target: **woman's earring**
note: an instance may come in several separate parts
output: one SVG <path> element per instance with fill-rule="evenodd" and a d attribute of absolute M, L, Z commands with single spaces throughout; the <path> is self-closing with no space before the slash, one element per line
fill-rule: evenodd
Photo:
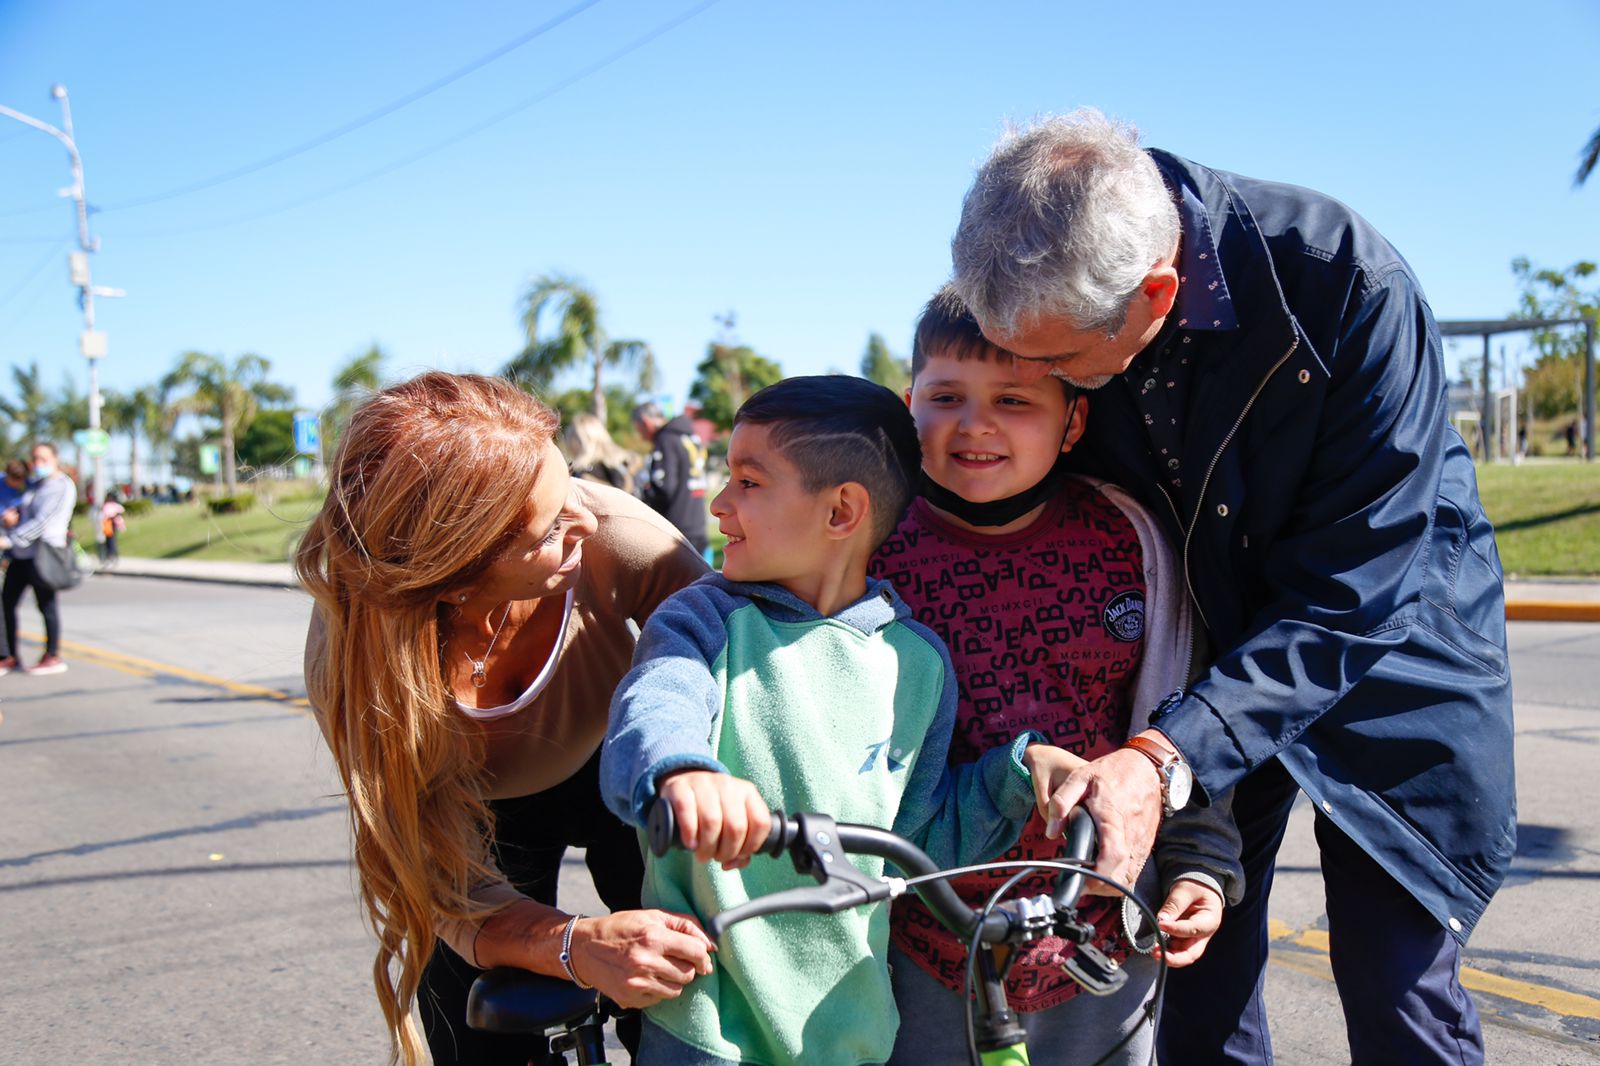
<path fill-rule="evenodd" d="M 457 598 L 459 603 L 464 604 L 467 600 L 468 596 L 465 592 L 459 594 Z"/>

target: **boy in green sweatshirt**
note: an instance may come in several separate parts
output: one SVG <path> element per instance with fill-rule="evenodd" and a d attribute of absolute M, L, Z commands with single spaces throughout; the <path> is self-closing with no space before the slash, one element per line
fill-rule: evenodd
<path fill-rule="evenodd" d="M 841 820 L 886 826 L 916 841 L 943 866 L 985 860 L 1010 848 L 1037 802 L 1081 760 L 1028 732 L 954 772 L 946 765 L 958 694 L 947 650 L 932 632 L 915 621 L 890 584 L 867 576 L 867 563 L 912 499 L 921 461 L 915 426 L 902 400 L 888 390 L 856 377 L 790 378 L 753 395 L 739 411 L 729 449 L 730 480 L 711 508 L 728 540 L 723 573 L 709 575 L 665 601 L 644 627 L 632 670 L 617 689 L 601 766 L 603 798 L 618 815 L 639 826 L 656 800 L 672 804 L 686 850 L 647 860 L 645 904 L 706 918 L 748 899 L 804 883 L 786 863 L 748 861 L 767 835 L 771 807 L 823 811 Z M 641 1066 L 727 1066 L 731 1064 L 845 1066 L 887 1061 L 899 1026 L 887 970 L 888 910 L 877 904 L 836 915 L 786 914 L 741 924 L 724 935 L 715 972 L 690 984 L 682 996 L 647 1009 Z M 881 859 L 853 859 L 870 876 L 882 873 Z"/>

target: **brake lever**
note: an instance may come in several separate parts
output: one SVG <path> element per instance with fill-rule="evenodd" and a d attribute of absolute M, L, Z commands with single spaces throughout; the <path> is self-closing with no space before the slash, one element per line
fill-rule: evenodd
<path fill-rule="evenodd" d="M 869 902 L 889 897 L 890 889 L 887 884 L 875 882 L 865 886 L 840 879 L 832 879 L 817 887 L 808 886 L 784 890 L 754 899 L 723 911 L 710 919 L 705 926 L 708 935 L 718 942 L 731 925 L 748 919 L 781 912 L 838 913 Z"/>

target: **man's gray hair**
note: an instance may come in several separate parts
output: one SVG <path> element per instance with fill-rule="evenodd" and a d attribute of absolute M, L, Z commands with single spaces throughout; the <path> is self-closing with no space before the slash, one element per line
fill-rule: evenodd
<path fill-rule="evenodd" d="M 1026 128 L 1009 128 L 979 171 L 964 201 L 960 224 L 952 242 L 953 286 L 985 329 L 1007 335 L 1035 316 L 1065 317 L 1078 329 L 1114 333 L 1124 325 L 1129 302 L 1150 269 L 1174 250 L 1179 238 L 1176 204 L 1153 160 L 1139 147 L 1136 128 L 1112 121 L 1093 108 L 1083 108 L 1064 116 L 1045 117 Z"/>

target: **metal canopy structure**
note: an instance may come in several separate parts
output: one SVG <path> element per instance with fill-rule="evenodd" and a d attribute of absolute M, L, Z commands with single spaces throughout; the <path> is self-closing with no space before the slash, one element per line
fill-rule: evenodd
<path fill-rule="evenodd" d="M 1595 322 L 1589 317 L 1552 319 L 1517 319 L 1440 321 L 1438 325 L 1442 336 L 1481 336 L 1483 340 L 1484 378 L 1484 398 L 1480 424 L 1485 429 L 1480 434 L 1480 448 L 1486 461 L 1490 456 L 1487 430 L 1491 423 L 1490 398 L 1487 386 L 1490 361 L 1490 340 L 1492 336 L 1505 333 L 1543 330 L 1563 326 L 1583 326 L 1585 337 L 1583 416 L 1584 422 L 1584 458 L 1593 462 L 1596 453 L 1594 428 L 1595 420 Z"/>

